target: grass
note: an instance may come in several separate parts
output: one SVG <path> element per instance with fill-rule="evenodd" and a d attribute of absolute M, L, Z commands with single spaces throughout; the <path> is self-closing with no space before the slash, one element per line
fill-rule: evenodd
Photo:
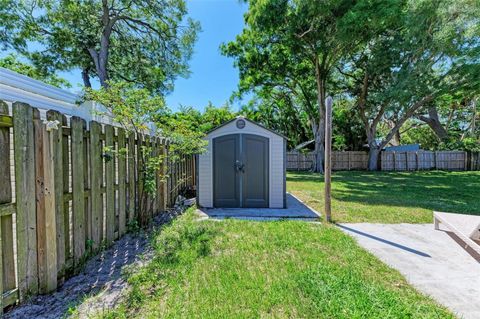
<path fill-rule="evenodd" d="M 217 221 L 197 221 L 194 212 L 190 210 L 151 238 L 154 252 L 152 261 L 142 268 L 133 269 L 127 275 L 131 289 L 122 303 L 115 309 L 106 311 L 98 316 L 105 318 L 300 318 L 453 318 L 452 314 L 408 285 L 403 277 L 357 245 L 355 241 L 334 226 L 294 221 L 258 222 L 233 220 Z"/>
<path fill-rule="evenodd" d="M 450 172 L 436 171 L 414 172 L 367 172 L 352 171 L 348 172 L 335 172 L 332 177 L 332 217 L 337 222 L 409 223 L 432 223 L 432 211 L 439 211 L 480 215 L 480 172 Z M 295 195 L 320 212 L 323 211 L 324 186 L 323 175 L 308 173 L 295 173 L 287 174 L 287 190 Z"/>

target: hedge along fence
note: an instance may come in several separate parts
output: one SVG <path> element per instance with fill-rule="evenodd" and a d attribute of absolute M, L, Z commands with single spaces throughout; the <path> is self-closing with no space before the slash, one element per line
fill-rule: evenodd
<path fill-rule="evenodd" d="M 381 163 L 380 170 L 385 171 L 396 171 L 429 170 L 434 169 L 443 170 L 480 170 L 480 153 L 457 151 L 412 151 L 404 152 L 382 151 L 380 158 Z M 368 167 L 368 153 L 359 151 L 332 152 L 332 170 L 366 170 Z M 296 152 L 287 152 L 287 169 L 300 171 L 311 170 L 316 156 L 313 152 L 304 154 Z"/>
<path fill-rule="evenodd" d="M 24 299 L 29 295 L 53 291 L 80 268 L 85 260 L 101 247 L 107 246 L 126 232 L 128 225 L 136 220 L 141 208 L 150 213 L 149 218 L 172 205 L 181 188 L 194 185 L 194 160 L 192 156 L 181 156 L 182 160 L 173 163 L 168 160 L 169 145 L 165 140 L 147 135 L 128 133 L 124 129 L 91 121 L 87 130 L 85 121 L 77 116 L 69 118 L 56 111 L 48 111 L 44 114 L 27 104 L 17 102 L 13 103 L 11 116 L 6 103 L 0 101 L 0 239 L 0 293 L 1 311 L 6 307 Z M 168 178 L 164 179 L 157 175 L 155 196 L 144 195 L 141 146 L 148 146 L 154 156 L 165 155 L 167 159 L 160 167 L 161 172 L 169 172 Z M 60 123 L 57 129 L 48 129 L 43 117 Z M 147 198 L 145 207 L 140 207 L 140 198 Z M 105 153 L 106 147 L 112 148 L 115 152 Z"/>

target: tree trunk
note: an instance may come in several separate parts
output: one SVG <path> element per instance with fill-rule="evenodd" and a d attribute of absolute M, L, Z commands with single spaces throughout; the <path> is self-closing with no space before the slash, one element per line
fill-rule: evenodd
<path fill-rule="evenodd" d="M 371 145 L 369 149 L 368 166 L 368 170 L 371 171 L 376 171 L 379 169 L 378 164 L 379 162 L 380 150 L 377 145 Z"/>
<path fill-rule="evenodd" d="M 370 126 L 367 121 L 367 124 L 365 128 L 366 129 L 367 141 L 369 146 L 368 169 L 370 171 L 374 171 L 378 170 L 379 157 L 381 149 L 382 146 L 378 146 L 376 139 L 376 126 L 374 127 Z"/>
<path fill-rule="evenodd" d="M 393 136 L 390 142 L 391 145 L 394 146 L 399 146 L 401 143 L 401 138 L 400 131 L 397 131 Z M 392 129 L 396 126 L 396 122 L 391 120 L 387 121 L 387 124 L 390 129 Z"/>
<path fill-rule="evenodd" d="M 436 107 L 434 106 L 430 106 L 428 110 L 428 117 L 426 116 L 420 116 L 419 119 L 427 124 L 432 130 L 440 141 L 444 141 L 448 140 L 448 133 L 441 123 L 439 119 L 438 113 Z"/>
<path fill-rule="evenodd" d="M 108 86 L 108 76 L 107 69 L 108 61 L 109 39 L 109 32 L 108 34 L 104 34 L 102 35 L 101 44 L 100 50 L 98 56 L 98 67 L 97 72 L 101 86 L 107 88 Z"/>
<path fill-rule="evenodd" d="M 324 153 L 324 143 L 325 139 L 324 134 L 325 133 L 324 128 L 324 121 L 320 121 L 320 126 L 315 123 L 312 124 L 312 129 L 313 129 L 315 144 L 314 142 L 315 150 L 315 161 L 313 167 L 313 171 L 316 172 L 323 173 Z"/>
<path fill-rule="evenodd" d="M 104 49 L 101 53 L 104 57 L 100 58 L 100 53 L 95 50 L 94 48 L 89 48 L 88 51 L 93 61 L 95 66 L 95 70 L 99 79 L 100 85 L 105 88 L 109 87 L 108 86 L 107 79 L 108 79 L 107 74 L 107 61 L 108 55 L 105 55 L 105 51 Z M 108 46 L 107 48 L 106 50 L 108 50 Z"/>
<path fill-rule="evenodd" d="M 88 72 L 88 69 L 83 69 L 82 72 L 82 77 L 85 87 L 91 88 L 91 84 Z"/>

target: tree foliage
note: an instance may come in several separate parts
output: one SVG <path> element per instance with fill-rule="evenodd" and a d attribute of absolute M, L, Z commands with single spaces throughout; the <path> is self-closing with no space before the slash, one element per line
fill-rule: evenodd
<path fill-rule="evenodd" d="M 318 172 L 322 170 L 323 160 L 325 101 L 327 91 L 332 92 L 336 90 L 333 72 L 340 60 L 356 50 L 368 40 L 398 9 L 397 1 L 364 1 L 342 0 L 337 1 L 275 0 L 250 0 L 249 10 L 245 17 L 245 29 L 235 40 L 223 46 L 223 54 L 235 58 L 235 64 L 239 69 L 241 81 L 239 88 L 240 94 L 246 91 L 262 92 L 264 101 L 267 93 L 272 93 L 269 100 L 275 100 L 278 93 L 291 95 L 290 99 L 307 114 L 314 138 L 317 157 L 315 168 Z"/>
<path fill-rule="evenodd" d="M 249 0 L 249 12 L 245 16 L 245 28 L 234 41 L 222 46 L 222 53 L 234 58 L 241 79 L 237 95 L 252 91 L 255 97 L 250 110 L 258 111 L 254 115 L 266 122 L 278 121 L 282 122 L 278 127 L 285 130 L 292 123 L 309 123 L 312 134 L 316 142 L 317 166 L 322 163 L 324 100 L 328 92 L 336 97 L 334 110 L 334 146 L 338 149 L 358 149 L 363 146 L 362 139 L 369 144 L 370 152 L 370 169 L 376 169 L 379 151 L 390 142 L 400 142 L 401 128 L 407 123 L 412 126 L 404 132 L 412 134 L 422 118 L 440 136 L 445 127 L 445 107 L 439 102 L 460 96 L 463 101 L 479 90 L 480 41 L 479 2 L 474 0 L 446 1 L 422 0 L 325 1 L 287 0 Z M 464 112 L 456 109 L 448 124 L 449 132 L 436 143 L 440 147 L 451 147 L 453 140 L 478 141 L 476 131 L 465 127 L 475 126 L 475 114 L 467 119 Z"/>
<path fill-rule="evenodd" d="M 379 151 L 395 136 L 407 121 L 439 99 L 453 92 L 465 92 L 478 91 L 480 84 L 478 80 L 480 73 L 480 52 L 478 19 L 479 7 L 478 2 L 466 0 L 464 1 L 404 1 L 398 14 L 390 21 L 392 25 L 385 25 L 359 50 L 343 59 L 339 72 L 344 76 L 345 82 L 350 84 L 349 92 L 356 100 L 361 118 L 364 123 L 370 150 L 369 169 L 376 169 Z M 393 123 L 383 136 L 378 135 L 378 126 L 382 122 Z"/>
<path fill-rule="evenodd" d="M 58 76 L 53 73 L 46 73 L 44 69 L 40 69 L 31 64 L 22 62 L 14 54 L 10 54 L 5 57 L 0 59 L 0 67 L 2 67 L 32 78 L 60 88 L 70 88 L 71 84 L 66 80 Z"/>
<path fill-rule="evenodd" d="M 80 1 L 68 0 L 19 1 L 13 0 L 1 0 L 0 16 L 4 22 L 0 27 L 0 40 L 4 47 L 16 50 L 30 59 L 36 67 L 49 74 L 55 71 L 69 71 L 77 68 L 81 69 L 85 86 L 91 87 L 90 78 L 96 77 L 102 86 L 107 86 L 110 81 L 126 81 L 147 89 L 151 92 L 163 94 L 171 92 L 176 76 L 188 76 L 188 63 L 200 24 L 186 17 L 187 12 L 184 0 L 84 0 Z"/>

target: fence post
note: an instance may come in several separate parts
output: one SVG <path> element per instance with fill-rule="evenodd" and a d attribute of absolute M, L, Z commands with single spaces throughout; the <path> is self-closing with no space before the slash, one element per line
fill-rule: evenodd
<path fill-rule="evenodd" d="M 14 139 L 15 165 L 16 213 L 17 251 L 17 270 L 19 293 L 20 300 L 23 300 L 27 292 L 34 294 L 38 292 L 37 255 L 36 222 L 35 197 L 35 179 L 34 150 L 33 110 L 28 104 L 16 102 L 13 105 Z"/>
<path fill-rule="evenodd" d="M 39 289 L 39 293 L 47 293 L 53 291 L 57 288 L 57 257 L 56 238 L 55 197 L 53 143 L 53 136 L 42 122 L 40 118 L 39 111 L 35 108 L 34 113 L 35 159 L 36 199 L 37 227 L 37 243 L 38 265 Z"/>
<path fill-rule="evenodd" d="M 435 169 L 438 170 L 438 158 L 437 151 L 434 151 L 434 161 Z"/>
<path fill-rule="evenodd" d="M 397 152 L 393 151 L 393 171 L 396 171 L 397 164 L 396 161 L 397 157 L 396 159 L 396 153 Z"/>

